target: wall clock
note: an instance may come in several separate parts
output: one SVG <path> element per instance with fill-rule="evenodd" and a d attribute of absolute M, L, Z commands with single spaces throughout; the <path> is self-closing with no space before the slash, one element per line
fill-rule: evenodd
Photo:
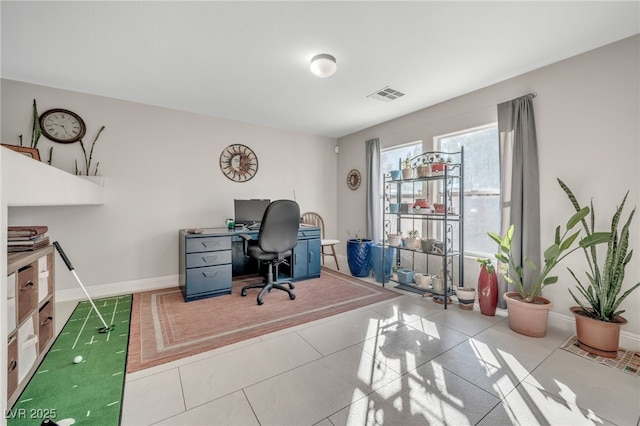
<path fill-rule="evenodd" d="M 56 108 L 58 109 L 51 109 L 43 113 L 39 118 L 42 134 L 49 139 L 55 142 L 62 143 L 72 143 L 77 141 L 84 137 L 86 130 L 85 124 L 81 117 L 72 111 Z"/>
<path fill-rule="evenodd" d="M 220 168 L 223 174 L 229 179 L 235 182 L 245 182 L 251 180 L 257 172 L 258 168 L 258 160 L 256 155 L 251 148 L 241 144 L 233 144 L 226 147 L 222 152 L 220 156 Z"/>
<path fill-rule="evenodd" d="M 356 190 L 360 185 L 361 181 L 361 176 L 360 172 L 356 169 L 352 169 L 348 174 L 347 179 L 347 183 L 348 187 L 352 190 Z"/>

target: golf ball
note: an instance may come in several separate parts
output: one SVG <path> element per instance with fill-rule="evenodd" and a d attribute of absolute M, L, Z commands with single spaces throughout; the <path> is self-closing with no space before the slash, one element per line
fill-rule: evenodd
<path fill-rule="evenodd" d="M 76 365 L 77 364 L 81 363 L 83 361 L 83 357 L 79 355 L 77 356 L 73 359 L 73 361 Z"/>

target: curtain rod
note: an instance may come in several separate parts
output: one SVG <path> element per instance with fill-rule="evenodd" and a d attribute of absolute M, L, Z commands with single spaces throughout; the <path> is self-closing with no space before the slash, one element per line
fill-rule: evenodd
<path fill-rule="evenodd" d="M 534 98 L 538 95 L 537 94 L 536 92 L 531 92 L 526 95 L 524 96 L 529 96 L 530 98 Z"/>

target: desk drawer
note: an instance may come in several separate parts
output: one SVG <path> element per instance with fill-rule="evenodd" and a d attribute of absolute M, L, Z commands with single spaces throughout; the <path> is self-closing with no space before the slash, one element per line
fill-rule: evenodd
<path fill-rule="evenodd" d="M 191 253 L 186 255 L 186 268 L 202 267 L 226 264 L 231 264 L 232 254 L 231 250 L 226 250 L 224 251 L 218 251 L 195 253 Z"/>
<path fill-rule="evenodd" d="M 200 238 L 186 238 L 186 252 L 189 253 L 209 251 L 222 250 L 231 250 L 231 237 L 204 237 Z"/>
<path fill-rule="evenodd" d="M 305 239 L 320 238 L 320 230 L 304 230 L 300 229 L 298 233 L 298 238 L 301 239 Z"/>
<path fill-rule="evenodd" d="M 187 297 L 201 293 L 205 293 L 216 292 L 227 289 L 231 292 L 232 270 L 231 264 L 223 265 L 191 269 L 186 271 L 186 276 L 187 286 L 186 284 Z"/>

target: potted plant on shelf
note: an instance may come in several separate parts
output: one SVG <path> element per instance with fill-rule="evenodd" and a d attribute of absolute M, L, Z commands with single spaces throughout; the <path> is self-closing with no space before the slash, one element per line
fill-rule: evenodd
<path fill-rule="evenodd" d="M 492 232 L 487 233 L 499 246 L 499 252 L 495 256 L 501 264 L 500 268 L 504 273 L 505 280 L 518 291 L 506 292 L 503 296 L 507 304 L 509 323 L 511 329 L 521 334 L 533 337 L 542 337 L 546 336 L 548 313 L 552 306 L 551 301 L 539 295 L 544 287 L 557 282 L 558 277 L 550 275 L 551 271 L 567 256 L 581 247 L 589 247 L 600 242 L 599 236 L 588 236 L 581 240 L 578 245 L 572 248 L 581 231 L 569 233 L 575 226 L 589 214 L 589 207 L 584 207 L 574 214 L 567 222 L 565 231 L 561 235 L 561 226 L 556 227 L 554 242 L 544 252 L 544 265 L 541 270 L 537 271 L 538 267 L 527 257 L 524 258 L 524 267 L 537 272 L 533 282 L 525 283 L 523 266 L 516 263 L 512 253 L 512 241 L 515 230 L 514 225 L 509 226 L 504 238 Z"/>
<path fill-rule="evenodd" d="M 416 229 L 408 231 L 407 235 L 409 236 L 405 238 L 405 240 L 406 248 L 411 249 L 416 249 L 416 243 L 420 241 L 419 237 L 419 233 Z"/>
<path fill-rule="evenodd" d="M 585 351 L 604 357 L 615 358 L 617 354 L 620 332 L 621 327 L 628 321 L 620 315 L 626 311 L 618 308 L 625 298 L 640 286 L 640 282 L 633 285 L 621 295 L 626 265 L 631 261 L 633 250 L 628 251 L 629 235 L 629 230 L 635 211 L 635 207 L 630 213 L 621 230 L 618 229 L 628 193 L 624 197 L 621 204 L 617 208 L 611 221 L 610 232 L 602 233 L 594 232 L 595 214 L 592 203 L 589 223 L 585 220 L 581 221 L 585 233 L 589 236 L 600 234 L 607 234 L 607 246 L 606 255 L 603 263 L 599 265 L 596 247 L 592 247 L 584 250 L 589 268 L 586 274 L 588 282 L 587 286 L 583 285 L 571 269 L 569 271 L 577 283 L 577 289 L 587 303 L 583 303 L 569 288 L 570 294 L 578 305 L 570 308 L 575 317 L 578 345 Z M 558 179 L 561 186 L 576 210 L 581 210 L 580 205 L 572 192 L 565 183 Z"/>
<path fill-rule="evenodd" d="M 432 173 L 443 173 L 448 166 L 448 165 L 451 161 L 451 159 L 443 156 L 441 157 L 439 153 L 436 153 L 431 160 L 431 167 Z"/>
<path fill-rule="evenodd" d="M 351 274 L 357 277 L 366 277 L 370 275 L 371 269 L 371 248 L 372 240 L 360 237 L 356 232 L 355 236 L 347 240 L 347 250 L 348 264 Z"/>
<path fill-rule="evenodd" d="M 402 173 L 403 179 L 409 179 L 413 178 L 413 169 L 411 166 L 411 162 L 409 158 L 408 157 L 402 161 Z"/>
<path fill-rule="evenodd" d="M 415 168 L 417 177 L 427 177 L 431 175 L 431 165 L 427 158 L 426 159 L 423 155 L 417 162 L 416 160 Z"/>

